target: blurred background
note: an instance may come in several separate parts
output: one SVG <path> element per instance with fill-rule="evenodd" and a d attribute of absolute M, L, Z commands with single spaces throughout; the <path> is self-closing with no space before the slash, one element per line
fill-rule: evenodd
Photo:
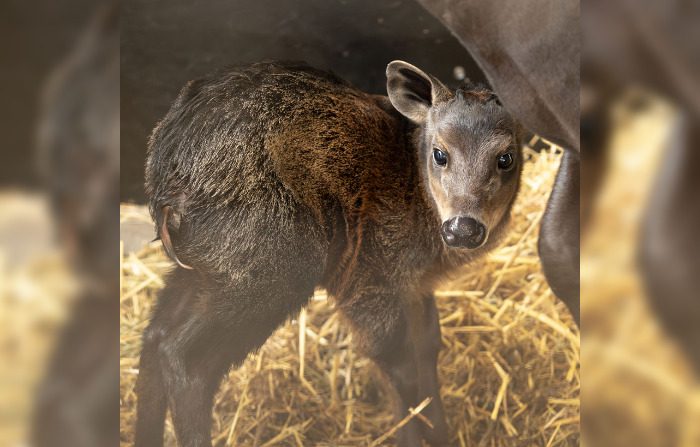
<path fill-rule="evenodd" d="M 142 202 L 141 183 L 146 137 L 184 82 L 221 66 L 267 58 L 303 59 L 322 68 L 330 68 L 362 89 L 382 93 L 385 62 L 400 56 L 447 80 L 484 79 L 470 57 L 440 22 L 412 1 L 267 1 L 122 1 L 120 5 L 87 0 L 6 0 L 0 4 L 0 86 L 4 100 L 0 108 L 3 143 L 0 167 L 0 445 L 117 445 L 118 437 L 119 201 Z M 581 0 L 581 13 L 584 49 L 581 57 L 582 235 L 581 273 L 582 305 L 582 425 L 584 446 L 700 446 L 700 390 L 698 384 L 700 341 L 699 242 L 700 214 L 699 183 L 700 75 L 699 1 Z M 151 237 L 149 222 L 127 223 L 140 240 L 131 242 L 135 247 Z"/>
<path fill-rule="evenodd" d="M 7 0 L 0 5 L 0 28 L 3 37 L 0 41 L 0 55 L 2 62 L 0 73 L 0 86 L 4 100 L 0 110 L 0 128 L 6 137 L 3 147 L 3 162 L 0 166 L 0 183 L 4 188 L 19 187 L 37 190 L 39 186 L 39 179 L 32 154 L 35 146 L 37 119 L 40 102 L 40 94 L 49 72 L 65 58 L 86 26 L 98 3 L 94 0 L 71 0 L 59 3 L 48 0 L 40 0 L 28 2 L 19 0 Z"/>
<path fill-rule="evenodd" d="M 117 4 L 91 1 L 39 2 L 8 1 L 1 4 L 0 75 L 3 100 L 0 123 L 5 137 L 0 175 L 0 394 L 0 445 L 70 446 L 116 445 L 118 441 L 118 252 L 119 111 L 119 21 Z"/>
<path fill-rule="evenodd" d="M 621 0 L 617 1 L 587 0 L 581 2 L 583 41 L 581 60 L 582 231 L 581 271 L 582 349 L 581 353 L 583 438 L 587 445 L 684 446 L 700 445 L 700 390 L 698 380 L 700 369 L 700 295 L 697 284 L 700 273 L 700 199 L 700 180 L 695 172 L 700 166 L 700 58 L 700 1 Z"/>

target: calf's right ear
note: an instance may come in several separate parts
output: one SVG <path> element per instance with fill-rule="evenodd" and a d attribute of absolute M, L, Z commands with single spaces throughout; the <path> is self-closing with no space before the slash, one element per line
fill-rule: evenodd
<path fill-rule="evenodd" d="M 421 124 L 425 121 L 430 107 L 439 101 L 449 99 L 451 91 L 439 81 L 416 67 L 403 61 L 394 61 L 388 64 L 386 71 L 388 96 L 392 104 L 398 111 L 416 124 Z"/>

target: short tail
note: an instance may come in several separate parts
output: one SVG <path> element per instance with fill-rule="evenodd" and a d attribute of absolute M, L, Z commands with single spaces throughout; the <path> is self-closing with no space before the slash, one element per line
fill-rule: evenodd
<path fill-rule="evenodd" d="M 172 240 L 170 236 L 169 223 L 175 216 L 176 213 L 171 205 L 165 205 L 155 210 L 155 217 L 158 234 L 158 238 L 162 241 L 166 254 L 181 267 L 187 269 L 193 269 L 192 267 L 180 261 L 176 254 L 172 244 Z M 173 219 L 178 221 L 179 224 L 179 219 Z"/>

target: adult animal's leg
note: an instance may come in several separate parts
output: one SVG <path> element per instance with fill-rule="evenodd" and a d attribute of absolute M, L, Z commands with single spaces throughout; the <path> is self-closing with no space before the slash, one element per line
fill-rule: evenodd
<path fill-rule="evenodd" d="M 579 214 L 580 157 L 578 153 L 565 149 L 561 162 L 542 220 L 538 244 L 539 254 L 546 278 L 555 295 L 566 304 L 577 324 L 580 324 L 580 291 L 579 275 L 580 257 L 579 236 L 580 231 Z"/>

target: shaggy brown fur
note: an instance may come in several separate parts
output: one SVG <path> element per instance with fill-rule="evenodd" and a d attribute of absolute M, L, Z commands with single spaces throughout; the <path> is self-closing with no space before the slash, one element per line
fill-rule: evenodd
<path fill-rule="evenodd" d="M 166 407 L 170 408 L 177 437 L 181 446 L 209 446 L 212 397 L 224 372 L 262 344 L 277 326 L 304 306 L 317 286 L 326 288 L 355 333 L 360 349 L 376 362 L 397 391 L 396 417 L 429 395 L 435 399 L 426 411 L 434 429 L 412 420 L 398 434 L 400 446 L 419 446 L 423 438 L 437 446 L 446 443 L 447 432 L 435 370 L 441 334 L 431 289 L 448 272 L 492 248 L 504 230 L 518 186 L 521 162 L 514 124 L 491 94 L 454 93 L 430 76 L 405 62 L 393 62 L 387 69 L 389 99 L 363 93 L 329 73 L 295 63 L 263 63 L 229 70 L 187 85 L 152 135 L 146 174 L 146 185 L 152 212 L 167 250 L 181 262 L 169 277 L 144 338 L 138 389 L 137 446 L 161 446 Z M 486 229 L 487 236 L 473 250 L 448 246 L 445 231 L 468 232 L 473 229 L 444 224 L 466 216 Z M 434 151 L 438 146 L 450 156 L 446 166 L 436 165 Z M 513 158 L 513 165 L 500 170 L 498 159 L 505 154 Z"/>

